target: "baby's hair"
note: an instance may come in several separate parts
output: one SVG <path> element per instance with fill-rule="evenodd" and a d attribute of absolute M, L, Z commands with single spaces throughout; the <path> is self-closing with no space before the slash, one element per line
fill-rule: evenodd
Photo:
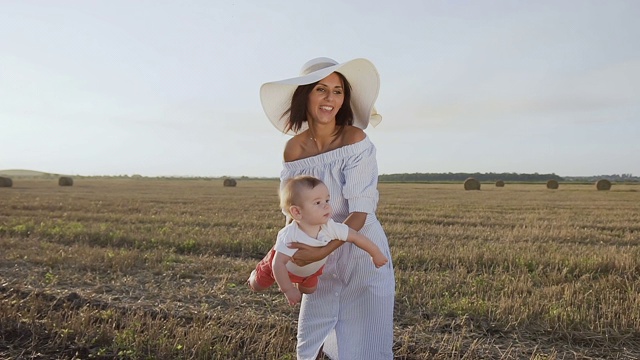
<path fill-rule="evenodd" d="M 289 209 L 291 206 L 300 204 L 300 194 L 306 190 L 311 190 L 323 183 L 321 180 L 312 176 L 304 175 L 300 175 L 286 180 L 279 193 L 280 199 L 280 206 L 282 210 L 286 215 L 291 216 Z"/>

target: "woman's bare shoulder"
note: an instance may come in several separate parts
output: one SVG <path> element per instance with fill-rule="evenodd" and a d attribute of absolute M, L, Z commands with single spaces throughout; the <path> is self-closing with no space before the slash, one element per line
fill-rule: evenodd
<path fill-rule="evenodd" d="M 304 132 L 300 134 L 296 135 L 287 141 L 284 151 L 284 161 L 288 162 L 297 160 L 301 158 L 304 151 L 304 147 L 303 145 L 306 138 L 307 137 L 303 136 Z"/>
<path fill-rule="evenodd" d="M 354 144 L 363 140 L 367 137 L 365 133 L 362 129 L 354 126 L 345 126 L 343 133 L 343 145 L 349 145 Z"/>

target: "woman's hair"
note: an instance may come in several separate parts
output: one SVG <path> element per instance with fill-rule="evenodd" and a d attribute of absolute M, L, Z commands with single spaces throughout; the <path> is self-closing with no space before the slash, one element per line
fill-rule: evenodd
<path fill-rule="evenodd" d="M 312 176 L 300 175 L 286 180 L 279 193 L 280 199 L 280 206 L 282 210 L 286 215 L 291 216 L 289 212 L 289 208 L 294 205 L 300 205 L 302 191 L 311 190 L 323 183 L 321 180 Z"/>
<path fill-rule="evenodd" d="M 303 123 L 307 121 L 307 116 L 308 96 L 319 81 L 310 84 L 302 85 L 297 87 L 292 96 L 290 108 L 283 113 L 282 118 L 289 114 L 284 133 L 292 130 L 297 133 L 301 128 Z M 350 101 L 351 95 L 351 86 L 345 76 L 338 72 L 335 72 L 340 78 L 343 84 L 344 98 L 343 104 L 336 115 L 336 124 L 339 132 L 347 125 L 353 125 L 353 112 Z"/>

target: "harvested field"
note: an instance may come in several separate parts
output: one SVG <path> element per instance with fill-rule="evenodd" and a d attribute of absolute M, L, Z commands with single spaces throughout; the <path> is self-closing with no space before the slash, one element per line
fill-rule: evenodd
<path fill-rule="evenodd" d="M 72 187 L 61 187 L 48 180 L 24 180 L 0 191 L 0 359 L 294 359 L 298 307 L 289 307 L 284 297 L 275 290 L 254 294 L 243 284 L 257 261 L 268 251 L 284 221 L 278 206 L 278 181 L 239 180 L 237 191 L 229 191 L 217 180 L 83 179 Z M 397 282 L 394 352 L 398 359 L 640 359 L 640 185 L 616 185 L 609 191 L 595 191 L 592 185 L 563 184 L 557 191 L 548 191 L 543 184 L 510 184 L 506 188 L 487 187 L 481 191 L 460 191 L 460 184 L 382 184 L 378 216 L 389 236 Z"/>

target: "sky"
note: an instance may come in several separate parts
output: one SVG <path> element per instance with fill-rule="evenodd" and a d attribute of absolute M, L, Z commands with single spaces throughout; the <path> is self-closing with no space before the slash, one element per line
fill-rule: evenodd
<path fill-rule="evenodd" d="M 279 133 L 262 112 L 258 90 L 263 83 L 297 76 L 304 62 L 323 55 L 340 62 L 367 57 L 380 72 L 381 86 L 376 106 L 383 119 L 379 126 L 365 129 L 376 146 L 379 174 L 465 172 L 555 173 L 561 176 L 584 176 L 610 174 L 640 174 L 640 0 L 566 0 L 514 1 L 500 0 L 400 1 L 362 0 L 288 1 L 280 0 L 230 1 L 58 0 L 54 1 L 2 0 L 0 10 L 0 170 L 23 169 L 73 175 L 216 176 L 278 177 L 282 166 L 282 151 L 289 136 Z"/>

